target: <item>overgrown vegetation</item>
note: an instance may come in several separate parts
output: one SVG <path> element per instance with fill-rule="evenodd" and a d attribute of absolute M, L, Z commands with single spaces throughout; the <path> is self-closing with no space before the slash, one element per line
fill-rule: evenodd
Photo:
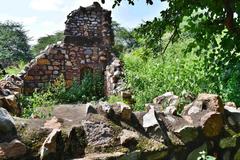
<path fill-rule="evenodd" d="M 180 95 L 183 91 L 195 93 L 195 94 L 206 91 L 210 91 L 209 87 L 210 82 L 204 69 L 204 59 L 193 54 L 185 55 L 182 51 L 186 45 L 187 41 L 179 42 L 171 46 L 164 55 L 154 58 L 151 52 L 146 58 L 144 53 L 149 51 L 145 51 L 142 47 L 135 50 L 130 54 L 125 54 L 123 58 L 125 65 L 126 76 L 126 80 L 129 86 L 133 91 L 136 100 L 135 109 L 139 110 L 143 109 L 145 103 L 148 103 L 152 101 L 152 99 L 159 95 L 172 90 L 175 94 Z"/>
<path fill-rule="evenodd" d="M 143 109 L 145 103 L 148 103 L 155 97 L 169 91 L 173 91 L 177 95 L 181 95 L 185 92 L 190 92 L 196 94 L 202 92 L 215 93 L 221 95 L 224 101 L 233 101 L 240 107 L 240 95 L 238 92 L 240 88 L 240 67 L 239 63 L 240 58 L 239 35 L 239 13 L 240 3 L 236 1 L 228 1 L 224 2 L 210 1 L 193 2 L 189 0 L 184 1 L 168 0 L 163 0 L 169 3 L 169 8 L 161 12 L 159 17 L 156 17 L 153 21 L 144 23 L 139 27 L 132 30 L 126 29 L 116 22 L 113 22 L 113 28 L 115 35 L 115 44 L 113 47 L 114 52 L 118 54 L 124 62 L 125 66 L 127 86 L 132 89 L 136 103 L 134 107 L 137 111 Z M 32 98 L 26 106 L 41 106 L 45 102 L 62 103 L 85 102 L 100 98 L 95 95 L 101 95 L 95 86 L 94 79 L 88 80 L 81 81 L 81 84 L 74 83 L 72 88 L 66 89 L 62 86 L 56 90 L 52 87 L 34 94 L 30 99 Z M 23 30 L 21 25 L 14 24 L 6 25 L 12 29 L 16 28 L 14 33 L 7 28 L 1 32 L 8 34 L 3 34 L 2 39 L 0 58 L 6 55 L 11 56 L 15 62 L 16 58 L 19 60 L 23 52 L 17 54 L 3 46 L 14 46 L 14 43 L 3 45 L 4 39 L 13 37 L 8 36 L 14 34 L 17 29 Z M 56 34 L 43 37 L 38 40 L 38 44 L 32 47 L 31 53 L 36 55 L 49 44 L 54 43 L 63 39 L 63 32 L 57 32 Z M 109 97 L 109 102 L 122 101 L 117 97 Z M 26 50 L 26 56 L 29 52 L 27 45 L 24 45 Z M 135 0 L 128 0 L 129 3 L 134 5 Z M 115 4 L 120 5 L 122 1 L 116 0 Z M 147 3 L 151 4 L 155 1 L 147 0 Z M 23 35 L 23 43 L 28 38 Z M 37 102 L 42 95 L 42 102 Z M 45 96 L 50 99 L 45 100 Z M 4 53 L 8 50 L 7 54 Z"/>
<path fill-rule="evenodd" d="M 45 88 L 39 91 L 35 91 L 31 96 L 22 96 L 21 99 L 21 105 L 24 109 L 23 113 L 23 117 L 37 116 L 42 117 L 49 116 L 41 112 L 39 112 L 39 108 L 42 107 L 49 107 L 49 110 L 51 110 L 51 106 L 61 103 L 61 104 L 68 103 L 86 103 L 90 101 L 95 101 L 100 99 L 104 97 L 103 86 L 103 79 L 101 75 L 99 74 L 95 74 L 87 73 L 83 78 L 80 83 L 74 81 L 73 85 L 69 88 L 66 88 L 65 82 L 63 76 L 59 78 L 52 84 L 47 85 Z"/>

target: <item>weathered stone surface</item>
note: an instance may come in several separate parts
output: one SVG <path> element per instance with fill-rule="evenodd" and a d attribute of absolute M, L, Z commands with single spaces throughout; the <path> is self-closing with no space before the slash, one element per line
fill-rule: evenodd
<path fill-rule="evenodd" d="M 76 126 L 71 127 L 70 131 L 69 131 L 66 139 L 65 140 L 65 144 L 64 153 L 65 157 L 72 158 L 76 158 L 83 157 L 85 154 L 85 149 L 87 145 L 87 141 L 85 132 L 83 126 L 79 125 L 74 125 Z"/>
<path fill-rule="evenodd" d="M 84 121 L 83 120 L 82 124 L 86 133 L 86 135 L 88 142 L 89 145 L 97 146 L 102 145 L 110 145 L 111 142 L 113 137 L 113 132 L 110 126 L 104 122 L 100 121 L 101 122 Z"/>
<path fill-rule="evenodd" d="M 91 114 L 89 113 L 96 114 L 97 114 L 97 110 L 96 109 L 91 103 L 87 103 L 86 106 L 86 114 Z"/>
<path fill-rule="evenodd" d="M 162 104 L 160 105 L 164 106 L 164 108 L 168 106 L 173 106 L 177 107 L 178 103 L 179 103 L 178 100 L 179 102 L 178 98 L 179 100 L 178 96 L 175 96 L 172 92 L 168 92 L 164 94 L 155 98 L 154 97 L 153 103 L 158 104 Z"/>
<path fill-rule="evenodd" d="M 152 127 L 159 124 L 158 123 L 155 113 L 156 115 L 154 108 L 150 108 L 152 109 L 149 109 L 148 113 L 146 113 L 143 117 L 143 127 L 147 129 L 147 128 Z"/>
<path fill-rule="evenodd" d="M 121 152 L 116 152 L 114 153 L 95 153 L 87 155 L 86 156 L 86 157 L 78 159 L 73 159 L 76 160 L 105 160 L 118 159 L 120 158 L 125 154 Z"/>
<path fill-rule="evenodd" d="M 98 113 L 99 113 L 105 116 L 106 117 L 110 118 L 111 117 L 114 115 L 114 111 L 112 107 L 109 103 L 105 102 L 99 102 L 98 107 L 97 105 L 97 109 Z"/>
<path fill-rule="evenodd" d="M 0 159 L 9 159 L 13 158 L 14 159 L 18 159 L 23 156 L 23 155 L 26 154 L 26 150 L 27 151 L 26 147 L 23 143 L 16 139 L 15 139 L 10 142 L 6 142 L 0 143 Z"/>
<path fill-rule="evenodd" d="M 46 65 L 50 64 L 49 60 L 47 59 L 43 59 L 39 58 L 41 59 L 37 59 L 37 64 L 40 65 Z"/>
<path fill-rule="evenodd" d="M 196 100 L 197 101 L 202 101 L 203 103 L 203 109 L 206 108 L 212 111 L 216 111 L 222 113 L 223 113 L 224 109 L 223 103 L 221 99 L 218 95 L 212 94 L 199 94 Z"/>
<path fill-rule="evenodd" d="M 57 129 L 53 129 L 52 131 L 46 139 L 43 144 L 40 150 L 40 160 L 45 160 L 58 159 L 60 160 L 65 158 L 63 156 L 64 146 L 61 134 L 61 130 Z"/>
<path fill-rule="evenodd" d="M 115 115 L 117 115 L 120 119 L 121 117 L 121 120 L 129 122 L 131 121 L 132 110 L 131 107 L 126 104 L 118 102 L 118 104 L 117 102 L 114 106 L 113 104 L 113 108 Z"/>
<path fill-rule="evenodd" d="M 113 55 L 113 61 L 107 66 L 106 67 L 105 75 L 106 83 L 106 95 L 113 95 L 111 94 L 117 95 L 121 95 L 121 96 L 124 100 L 128 102 L 128 104 L 132 104 L 134 103 L 133 101 L 131 92 L 124 86 L 123 76 L 124 77 L 123 67 L 121 63 L 120 64 L 120 60 Z"/>
<path fill-rule="evenodd" d="M 224 109 L 223 103 L 221 99 L 218 95 L 212 94 L 199 94 L 195 101 L 192 103 L 184 107 L 184 109 L 182 115 L 187 115 L 196 114 L 204 110 L 219 112 L 219 113 L 223 113 Z"/>
<path fill-rule="evenodd" d="M 237 108 L 236 104 L 233 102 L 227 102 L 226 101 L 225 106 L 236 108 Z"/>
<path fill-rule="evenodd" d="M 124 129 L 124 131 L 123 129 L 119 136 L 120 138 L 120 144 L 124 146 L 132 146 L 137 145 L 139 137 L 138 133 Z"/>
<path fill-rule="evenodd" d="M 4 142 L 8 142 L 15 138 L 17 136 L 17 132 L 15 127 L 15 123 L 13 119 L 9 113 L 8 113 L 6 109 L 2 108 L 0 108 L 0 143 Z"/>
<path fill-rule="evenodd" d="M 144 128 L 146 133 L 151 137 L 155 139 L 158 139 L 159 141 L 163 141 L 163 134 L 162 129 L 158 122 L 158 120 L 156 116 L 156 112 L 155 112 L 154 108 L 151 108 L 143 117 L 143 128 Z"/>
<path fill-rule="evenodd" d="M 2 107 L 6 109 L 10 112 L 15 115 L 20 115 L 21 111 L 21 107 L 18 104 L 17 99 L 19 96 L 21 92 L 22 82 L 19 77 L 13 76 L 9 76 L 5 77 L 5 80 L 1 80 L 0 83 L 0 107 Z"/>
<path fill-rule="evenodd" d="M 14 95 L 7 95 L 9 96 L 4 96 L 2 99 L 3 106 L 1 107 L 3 107 L 9 111 L 10 112 L 16 115 L 20 115 L 21 113 L 21 109 L 17 101 L 17 97 Z"/>
<path fill-rule="evenodd" d="M 221 133 L 223 126 L 223 122 L 222 115 L 220 113 L 212 112 L 208 112 L 207 114 L 203 115 L 201 119 L 200 120 L 200 124 L 203 129 L 203 134 L 204 132 L 205 136 L 209 137 L 213 137 L 217 136 Z"/>
<path fill-rule="evenodd" d="M 183 118 L 172 115 L 168 115 L 164 117 L 163 120 L 167 128 L 172 132 L 185 144 L 193 141 L 197 139 L 198 133 L 199 135 L 197 127 L 195 127 L 195 126 L 184 119 Z"/>
<path fill-rule="evenodd" d="M 164 109 L 164 114 L 168 114 L 177 115 L 177 107 L 172 105 L 167 107 Z"/>
<path fill-rule="evenodd" d="M 63 121 L 62 125 L 65 126 L 70 126 L 78 124 L 80 124 L 82 120 L 84 120 L 86 117 L 86 105 L 79 104 L 73 105 L 61 104 L 63 105 L 59 105 L 55 106 L 54 107 L 52 115 L 59 119 Z"/>
<path fill-rule="evenodd" d="M 140 112 L 132 113 L 131 109 L 128 105 L 122 104 L 109 105 L 108 103 L 99 103 L 96 108 L 91 104 L 83 105 L 61 105 L 54 107 L 53 118 L 49 120 L 33 119 L 27 120 L 25 119 L 15 118 L 19 137 L 23 143 L 27 146 L 28 150 L 25 159 L 38 159 L 41 152 L 41 159 L 68 159 L 84 157 L 91 159 L 172 159 L 180 160 L 185 159 L 197 159 L 201 150 L 207 150 L 207 145 L 210 149 L 210 154 L 217 152 L 218 159 L 223 159 L 227 157 L 238 159 L 239 155 L 237 148 L 240 147 L 238 142 L 239 122 L 239 111 L 233 103 L 226 103 L 224 113 L 223 110 L 223 104 L 219 96 L 211 94 L 201 94 L 194 100 L 195 96 L 183 95 L 189 98 L 192 103 L 185 107 L 183 112 L 180 116 L 177 112 L 179 104 L 179 97 L 174 95 L 171 91 L 155 98 L 152 104 L 148 104 L 146 112 Z M 0 83 L 0 106 L 6 107 L 8 105 L 17 106 L 13 99 L 13 94 L 17 100 L 22 87 L 26 93 L 34 91 L 35 88 L 41 88 L 48 82 L 53 81 L 62 73 L 66 81 L 66 86 L 70 87 L 75 79 L 80 80 L 85 73 L 89 71 L 93 73 L 101 72 L 105 74 L 105 91 L 106 95 L 121 95 L 124 100 L 130 104 L 134 103 L 131 91 L 125 87 L 123 79 L 124 75 L 122 62 L 111 53 L 111 47 L 113 43 L 113 38 L 111 26 L 111 13 L 103 9 L 97 2 L 91 6 L 86 8 L 82 7 L 70 13 L 66 22 L 64 42 L 49 46 L 25 68 L 24 72 L 19 76 L 23 79 L 10 78 Z M 7 144 L 16 136 L 16 131 L 11 126 L 12 121 L 6 121 L 0 117 L 0 139 Z M 11 107 L 11 112 L 20 112 L 17 107 Z M 7 103 L 3 100 L 7 97 L 10 97 Z M 227 122 L 224 128 L 223 127 L 223 122 Z M 121 154 L 116 154 L 117 150 Z M 106 154 L 108 152 L 113 154 Z"/>
<path fill-rule="evenodd" d="M 44 123 L 44 127 L 46 128 L 53 129 L 57 129 L 61 128 L 63 121 L 64 120 L 54 117 L 50 120 L 48 120 Z"/>

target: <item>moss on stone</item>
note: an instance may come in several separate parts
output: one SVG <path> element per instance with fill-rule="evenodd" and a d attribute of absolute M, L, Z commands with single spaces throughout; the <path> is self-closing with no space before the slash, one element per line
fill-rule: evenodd
<path fill-rule="evenodd" d="M 138 142 L 137 149 L 139 149 L 139 150 L 144 152 L 147 151 L 161 151 L 166 149 L 167 147 L 167 146 L 160 142 L 156 141 L 152 139 L 148 139 L 148 138 L 141 136 Z"/>

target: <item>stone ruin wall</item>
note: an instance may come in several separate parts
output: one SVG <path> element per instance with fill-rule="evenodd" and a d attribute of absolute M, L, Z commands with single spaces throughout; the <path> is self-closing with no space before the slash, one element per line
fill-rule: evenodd
<path fill-rule="evenodd" d="M 111 64 L 114 60 L 111 48 L 114 42 L 113 33 L 111 26 L 111 11 L 104 10 L 96 1 L 93 5 L 85 8 L 81 7 L 78 9 L 71 12 L 67 17 L 66 25 L 64 33 L 65 37 L 63 42 L 55 45 L 48 46 L 41 54 L 31 61 L 20 76 L 23 80 L 24 84 L 23 88 L 25 93 L 31 93 L 37 88 L 41 88 L 49 82 L 52 82 L 63 73 L 67 86 L 72 84 L 73 80 L 80 81 L 84 73 L 89 70 L 94 73 L 98 72 L 105 76 L 105 91 L 107 95 L 109 94 L 116 93 L 117 84 L 119 83 L 119 76 L 122 75 L 122 69 L 119 69 L 120 66 Z M 111 72 L 108 68 L 107 72 L 105 67 L 112 68 Z M 117 74 L 113 73 L 117 72 Z"/>

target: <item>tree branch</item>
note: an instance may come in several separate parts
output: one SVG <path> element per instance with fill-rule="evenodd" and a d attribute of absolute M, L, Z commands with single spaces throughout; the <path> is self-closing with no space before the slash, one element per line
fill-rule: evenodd
<path fill-rule="evenodd" d="M 169 40 L 162 53 L 162 55 L 165 53 L 171 41 L 173 41 L 173 40 L 176 35 L 177 31 L 176 27 L 170 38 L 169 39 Z"/>

